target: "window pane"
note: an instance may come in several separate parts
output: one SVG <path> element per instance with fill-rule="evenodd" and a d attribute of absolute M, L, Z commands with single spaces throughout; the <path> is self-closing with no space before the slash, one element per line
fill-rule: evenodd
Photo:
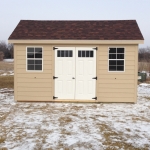
<path fill-rule="evenodd" d="M 57 53 L 57 57 L 60 57 L 60 51 L 58 49 Z"/>
<path fill-rule="evenodd" d="M 124 66 L 117 66 L 117 71 L 124 71 Z"/>
<path fill-rule="evenodd" d="M 61 57 L 64 57 L 64 52 L 65 51 L 61 50 Z"/>
<path fill-rule="evenodd" d="M 35 60 L 35 64 L 42 64 L 42 60 Z"/>
<path fill-rule="evenodd" d="M 35 58 L 42 58 L 42 53 L 35 53 Z"/>
<path fill-rule="evenodd" d="M 120 65 L 124 65 L 124 61 L 122 60 L 117 60 L 117 66 Z"/>
<path fill-rule="evenodd" d="M 109 71 L 116 71 L 116 66 L 109 66 Z"/>
<path fill-rule="evenodd" d="M 81 57 L 81 51 L 78 51 L 78 57 Z"/>
<path fill-rule="evenodd" d="M 35 48 L 35 52 L 42 52 L 42 48 Z"/>
<path fill-rule="evenodd" d="M 124 53 L 124 48 L 117 48 L 117 53 Z"/>
<path fill-rule="evenodd" d="M 34 58 L 34 53 L 27 53 L 27 58 Z"/>
<path fill-rule="evenodd" d="M 112 65 L 116 65 L 116 60 L 109 60 L 109 66 Z"/>
<path fill-rule="evenodd" d="M 34 70 L 34 65 L 28 65 L 28 70 Z"/>
<path fill-rule="evenodd" d="M 117 54 L 117 59 L 124 59 L 124 54 Z"/>
<path fill-rule="evenodd" d="M 86 51 L 86 57 L 89 57 L 89 51 Z"/>
<path fill-rule="evenodd" d="M 109 59 L 116 59 L 116 54 L 109 54 Z"/>
<path fill-rule="evenodd" d="M 42 70 L 42 65 L 35 65 L 35 70 Z"/>
<path fill-rule="evenodd" d="M 85 51 L 82 51 L 82 57 L 85 57 Z"/>
<path fill-rule="evenodd" d="M 73 57 L 73 55 L 72 51 L 68 51 L 68 55 L 69 57 Z"/>
<path fill-rule="evenodd" d="M 109 53 L 116 53 L 116 48 L 109 48 Z"/>
<path fill-rule="evenodd" d="M 28 60 L 28 64 L 34 64 L 34 60 Z"/>
<path fill-rule="evenodd" d="M 90 51 L 90 57 L 93 57 L 93 51 Z"/>
<path fill-rule="evenodd" d="M 34 52 L 34 48 L 27 48 L 27 52 Z"/>
<path fill-rule="evenodd" d="M 65 57 L 68 57 L 68 51 L 65 51 Z"/>

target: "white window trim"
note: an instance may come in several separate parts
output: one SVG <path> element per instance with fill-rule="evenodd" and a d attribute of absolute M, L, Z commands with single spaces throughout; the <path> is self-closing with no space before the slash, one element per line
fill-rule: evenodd
<path fill-rule="evenodd" d="M 108 47 L 108 72 L 117 73 L 117 72 L 122 73 L 120 72 L 125 72 L 125 47 L 116 46 L 118 47 L 111 46 L 113 47 Z M 124 62 L 124 71 L 109 71 L 109 60 L 123 60 Z M 124 59 L 109 59 L 109 49 L 112 48 L 124 48 Z M 123 54 L 121 53 L 115 53 L 118 54 Z"/>
<path fill-rule="evenodd" d="M 43 72 L 43 47 L 42 46 L 28 46 L 26 47 L 26 72 Z M 39 59 L 38 57 L 37 60 L 42 60 L 42 70 L 29 70 L 27 69 L 28 67 L 27 65 L 28 65 L 28 62 L 27 61 L 30 60 L 30 58 L 29 59 L 27 58 L 27 48 L 31 47 L 30 48 L 42 48 L 42 58 Z M 34 60 L 36 60 L 35 57 Z M 32 58 L 31 58 L 32 59 Z"/>

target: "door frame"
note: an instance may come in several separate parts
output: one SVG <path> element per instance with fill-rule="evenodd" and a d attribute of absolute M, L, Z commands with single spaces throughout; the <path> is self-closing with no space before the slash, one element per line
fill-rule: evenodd
<path fill-rule="evenodd" d="M 52 48 L 57 47 L 64 47 L 62 48 L 66 47 L 70 47 L 69 48 L 73 47 L 78 48 L 96 48 L 96 77 L 97 75 L 97 61 L 98 57 L 97 50 L 99 47 L 98 45 L 92 45 L 94 46 L 90 45 L 91 46 L 85 45 L 79 45 L 81 44 L 77 45 L 69 45 L 63 44 L 65 45 L 59 44 L 61 45 L 52 45 L 51 49 L 52 51 L 52 58 L 51 56 L 52 62 L 52 72 L 53 72 L 52 76 L 53 74 L 52 79 L 52 101 L 61 102 L 90 102 L 88 103 L 98 102 L 97 99 L 90 100 L 84 99 L 86 100 L 80 99 L 82 100 L 78 99 L 73 99 L 75 100 L 69 99 L 53 99 L 53 97 L 55 94 L 55 79 L 54 81 L 53 76 L 55 76 L 55 60 L 56 62 L 55 57 L 55 50 Z M 97 98 L 98 83 L 99 82 L 96 82 L 95 87 L 95 95 Z"/>

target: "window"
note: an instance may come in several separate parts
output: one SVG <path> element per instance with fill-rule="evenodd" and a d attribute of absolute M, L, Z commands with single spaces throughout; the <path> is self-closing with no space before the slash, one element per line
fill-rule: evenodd
<path fill-rule="evenodd" d="M 57 53 L 57 57 L 73 57 L 73 53 L 72 50 L 58 50 Z"/>
<path fill-rule="evenodd" d="M 94 57 L 94 55 L 93 51 L 87 51 L 81 50 L 83 51 L 79 50 L 78 53 L 78 57 Z"/>
<path fill-rule="evenodd" d="M 42 70 L 42 64 L 43 60 L 42 57 L 43 59 L 42 52 L 42 48 L 40 47 L 27 47 L 27 70 L 37 70 L 38 71 Z"/>
<path fill-rule="evenodd" d="M 125 62 L 124 57 L 124 48 L 109 48 L 109 71 L 124 71 L 124 60 Z"/>

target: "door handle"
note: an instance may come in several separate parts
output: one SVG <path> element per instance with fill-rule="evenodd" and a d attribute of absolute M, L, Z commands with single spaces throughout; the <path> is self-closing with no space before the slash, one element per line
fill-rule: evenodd
<path fill-rule="evenodd" d="M 72 79 L 75 79 L 73 76 Z"/>

